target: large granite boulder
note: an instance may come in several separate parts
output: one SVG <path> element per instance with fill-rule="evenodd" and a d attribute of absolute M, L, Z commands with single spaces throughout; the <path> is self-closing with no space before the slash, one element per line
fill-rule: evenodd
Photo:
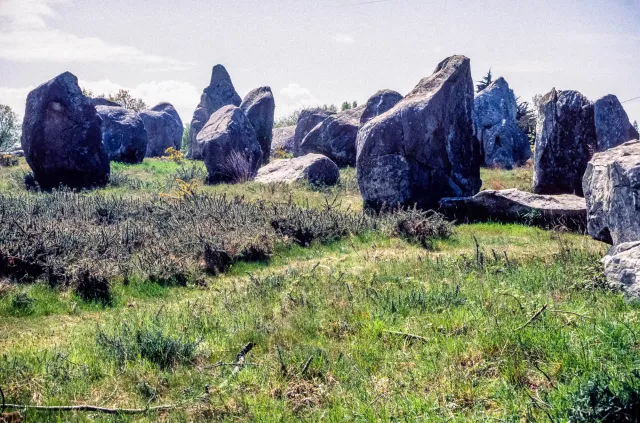
<path fill-rule="evenodd" d="M 299 152 L 303 154 L 315 153 L 324 155 L 328 157 L 340 167 L 355 166 L 356 160 L 356 141 L 357 135 L 360 125 L 360 118 L 366 106 L 362 106 L 346 110 L 336 114 L 331 115 L 318 124 L 305 136 L 300 145 Z"/>
<path fill-rule="evenodd" d="M 556 195 L 539 195 L 514 189 L 498 190 L 499 191 L 489 190 L 483 191 L 472 197 L 454 198 L 445 198 L 441 200 L 439 211 L 450 219 L 463 223 L 469 223 L 491 221 L 510 223 L 521 223 L 538 226 L 551 227 L 561 225 L 573 230 L 582 231 L 586 228 L 586 208 L 585 199 L 577 196 L 568 194 Z"/>
<path fill-rule="evenodd" d="M 639 134 L 632 125 L 629 120 L 628 116 L 618 98 L 614 95 L 608 95 L 594 102 L 594 117 L 597 141 L 597 151 L 602 152 L 631 140 L 635 140 L 639 138 Z"/>
<path fill-rule="evenodd" d="M 179 115 L 174 107 L 168 103 L 160 103 L 149 110 L 145 110 L 139 114 L 144 123 L 148 136 L 148 140 L 145 157 L 161 157 L 165 155 L 165 152 L 170 146 L 177 150 L 181 150 L 182 139 L 184 128 Z"/>
<path fill-rule="evenodd" d="M 604 271 L 608 284 L 613 288 L 622 290 L 628 297 L 635 299 L 640 299 L 640 240 L 633 242 L 628 242 L 620 244 L 611 248 L 607 255 L 602 260 L 604 267 Z"/>
<path fill-rule="evenodd" d="M 293 154 L 295 150 L 294 138 L 296 129 L 296 126 L 290 126 L 286 127 L 274 128 L 272 134 L 271 155 L 284 153 Z"/>
<path fill-rule="evenodd" d="M 305 155 L 300 151 L 300 146 L 303 140 L 309 132 L 328 117 L 333 115 L 336 113 L 321 109 L 306 109 L 301 112 L 298 118 L 294 136 L 294 155 L 298 156 Z"/>
<path fill-rule="evenodd" d="M 240 106 L 256 132 L 257 139 L 263 152 L 262 163 L 267 163 L 270 157 L 275 108 L 275 101 L 270 87 L 262 87 L 253 90 L 247 94 Z"/>
<path fill-rule="evenodd" d="M 517 105 L 515 96 L 505 79 L 501 77 L 475 96 L 473 116 L 473 122 L 474 134 L 480 143 L 482 160 L 484 165 L 490 167 L 499 167 L 509 169 L 523 165 L 531 156 L 531 149 L 527 135 L 520 128 L 517 124 L 516 115 Z"/>
<path fill-rule="evenodd" d="M 224 66 L 220 65 L 215 65 L 212 70 L 212 74 L 209 86 L 204 89 L 199 104 L 194 112 L 190 126 L 188 142 L 188 158 L 202 160 L 202 152 L 197 149 L 192 147 L 196 142 L 197 135 L 203 128 L 208 121 L 212 114 L 224 106 L 229 105 L 240 106 L 242 100 L 236 91 L 232 83 L 230 76 Z"/>
<path fill-rule="evenodd" d="M 214 113 L 198 135 L 196 142 L 202 154 L 208 173 L 208 182 L 213 184 L 220 183 L 230 183 L 243 182 L 254 179 L 262 162 L 262 150 L 257 140 L 256 132 L 241 108 L 231 105 L 223 107 Z"/>
<path fill-rule="evenodd" d="M 570 194 L 583 195 L 582 184 L 582 179 L 588 163 L 596 147 L 596 138 L 593 107 L 592 103 L 584 96 L 576 91 L 558 91 L 554 89 L 542 98 L 539 108 L 534 160 L 534 192 L 541 194 Z"/>
<path fill-rule="evenodd" d="M 360 125 L 363 125 L 370 120 L 386 112 L 395 106 L 403 98 L 401 94 L 392 90 L 383 90 L 379 91 L 369 98 L 366 104 L 360 120 Z"/>
<path fill-rule="evenodd" d="M 105 106 L 96 106 L 96 110 L 102 121 L 102 141 L 110 160 L 119 162 L 130 163 L 139 163 L 143 161 L 147 149 L 148 137 L 143 120 L 136 113 L 121 107 Z"/>
<path fill-rule="evenodd" d="M 307 154 L 307 155 L 289 159 L 276 160 L 263 167 L 259 170 L 255 181 L 262 183 L 289 183 L 301 181 L 307 181 L 316 185 L 323 185 L 328 186 L 336 184 L 339 178 L 339 170 L 337 165 L 327 157 L 319 154 Z"/>
<path fill-rule="evenodd" d="M 43 189 L 56 188 L 63 185 L 73 188 L 86 188 L 105 185 L 108 181 L 110 170 L 109 159 L 102 142 L 101 129 L 101 120 L 90 100 L 82 94 L 77 78 L 68 71 L 32 90 L 27 97 L 25 116 L 22 127 L 22 135 L 21 142 L 27 162 L 33 171 L 36 180 Z"/>
<path fill-rule="evenodd" d="M 588 220 L 588 232 L 595 239 L 614 245 L 626 242 L 640 240 L 640 140 L 628 142 L 603 152 L 595 154 L 587 167 L 584 177 L 584 192 L 587 206 Z"/>
<path fill-rule="evenodd" d="M 357 139 L 357 179 L 366 206 L 377 210 L 386 206 L 393 207 L 399 205 L 410 206 L 414 204 L 423 209 L 436 209 L 441 198 L 448 197 L 470 196 L 476 194 L 481 186 L 480 173 L 480 158 L 478 142 L 472 133 L 472 115 L 474 90 L 470 69 L 470 60 L 463 56 L 452 56 L 439 64 L 432 76 L 424 78 L 406 97 L 390 110 L 366 123 L 359 131 Z"/>

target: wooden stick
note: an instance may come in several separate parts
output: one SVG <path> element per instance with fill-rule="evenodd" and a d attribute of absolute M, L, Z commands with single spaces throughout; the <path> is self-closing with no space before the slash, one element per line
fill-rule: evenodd
<path fill-rule="evenodd" d="M 428 342 L 428 339 L 424 337 L 418 335 L 412 334 L 396 331 L 390 331 L 386 330 L 382 332 L 400 336 L 401 336 L 408 339 L 418 340 L 424 342 Z"/>
<path fill-rule="evenodd" d="M 546 303 L 542 308 L 535 313 L 529 320 L 529 321 L 522 326 L 515 330 L 515 331 L 519 331 L 525 328 L 540 316 L 546 309 L 548 305 Z"/>

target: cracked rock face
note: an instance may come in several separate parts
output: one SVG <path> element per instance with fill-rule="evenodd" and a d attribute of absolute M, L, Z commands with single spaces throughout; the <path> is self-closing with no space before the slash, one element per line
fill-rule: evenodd
<path fill-rule="evenodd" d="M 635 140 L 639 138 L 639 134 L 630 122 L 627 114 L 619 100 L 615 95 L 608 95 L 594 102 L 594 117 L 597 140 L 597 151 L 602 152 L 631 140 Z"/>
<path fill-rule="evenodd" d="M 587 167 L 584 177 L 584 192 L 587 206 L 588 232 L 595 239 L 611 244 L 616 245 L 621 243 L 640 240 L 640 141 L 635 140 L 625 143 L 619 146 L 594 155 Z"/>
<path fill-rule="evenodd" d="M 605 269 L 605 275 L 610 286 L 622 290 L 628 297 L 640 299 L 640 241 L 621 244 L 612 248 L 606 256 L 602 259 Z"/>
<path fill-rule="evenodd" d="M 481 185 L 480 174 L 480 151 L 477 140 L 472 133 L 472 116 L 474 92 L 469 59 L 463 56 L 452 56 L 439 64 L 432 76 L 424 78 L 411 92 L 387 112 L 370 120 L 360 128 L 357 138 L 357 171 L 358 183 L 366 206 L 378 210 L 384 207 L 416 205 L 424 209 L 437 209 L 440 198 L 470 196 L 477 193 Z"/>
<path fill-rule="evenodd" d="M 147 147 L 145 157 L 161 157 L 165 155 L 165 151 L 170 147 L 179 150 L 181 149 L 183 130 L 183 124 L 175 108 L 170 103 L 160 103 L 149 110 L 145 110 L 139 114 L 144 123 L 148 137 Z"/>
<path fill-rule="evenodd" d="M 291 183 L 301 181 L 307 181 L 313 184 L 326 186 L 335 185 L 339 178 L 339 170 L 337 165 L 327 157 L 319 154 L 308 154 L 306 155 L 290 159 L 276 160 L 259 170 L 255 181 L 263 183 Z"/>

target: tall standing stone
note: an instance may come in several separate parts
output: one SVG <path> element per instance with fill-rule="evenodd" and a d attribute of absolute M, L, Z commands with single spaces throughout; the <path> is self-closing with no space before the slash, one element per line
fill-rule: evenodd
<path fill-rule="evenodd" d="M 194 112 L 190 127 L 189 136 L 189 143 L 188 154 L 189 158 L 202 160 L 202 153 L 196 149 L 191 147 L 196 143 L 197 136 L 208 121 L 212 114 L 222 107 L 228 105 L 240 106 L 242 100 L 236 91 L 232 83 L 230 76 L 224 66 L 220 65 L 215 65 L 212 70 L 212 74 L 209 86 L 204 89 L 199 104 Z"/>
<path fill-rule="evenodd" d="M 26 104 L 25 117 L 23 122 L 21 142 L 27 162 L 33 171 L 36 180 L 43 189 L 56 188 L 63 185 L 73 188 L 87 188 L 105 185 L 108 181 L 110 170 L 109 159 L 102 142 L 101 121 L 90 99 L 83 95 L 76 77 L 68 71 L 41 85 L 29 93 Z"/>
<path fill-rule="evenodd" d="M 639 134 L 632 125 L 629 120 L 628 116 L 618 98 L 614 95 L 608 95 L 594 102 L 594 116 L 597 141 L 597 151 L 602 152 L 631 140 L 635 140 L 639 138 Z"/>
<path fill-rule="evenodd" d="M 262 162 L 265 164 L 269 161 L 271 150 L 273 128 L 275 108 L 275 101 L 270 87 L 262 87 L 253 90 L 247 94 L 240 106 L 256 132 L 257 140 L 261 147 L 263 154 Z"/>
<path fill-rule="evenodd" d="M 593 105 L 586 97 L 576 91 L 558 91 L 554 89 L 541 99 L 538 115 L 534 162 L 534 192 L 538 194 L 570 194 L 583 195 L 582 180 L 588 163 L 596 148 L 596 136 Z"/>
<path fill-rule="evenodd" d="M 141 112 L 140 115 L 145 125 L 148 136 L 148 142 L 145 157 L 161 157 L 165 155 L 165 150 L 171 147 L 177 150 L 181 150 L 182 139 L 184 128 L 179 115 L 173 106 L 168 103 L 161 103 L 148 110 Z"/>
<path fill-rule="evenodd" d="M 415 205 L 424 209 L 436 209 L 441 198 L 448 197 L 471 196 L 477 193 L 481 185 L 479 145 L 472 133 L 472 116 L 474 92 L 470 69 L 470 60 L 463 56 L 452 56 L 440 63 L 432 76 L 424 78 L 406 97 L 390 110 L 365 124 L 359 131 L 357 141 L 357 173 L 358 181 L 366 206 L 376 209 L 401 205 L 408 206 Z"/>
<path fill-rule="evenodd" d="M 102 120 L 102 141 L 110 160 L 125 163 L 139 163 L 143 161 L 146 152 L 148 141 L 148 135 L 143 121 L 138 114 L 122 107 L 100 105 L 95 107 Z"/>

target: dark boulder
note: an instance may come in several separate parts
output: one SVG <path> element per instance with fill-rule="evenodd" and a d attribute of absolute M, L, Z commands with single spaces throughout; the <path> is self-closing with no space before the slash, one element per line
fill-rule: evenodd
<path fill-rule="evenodd" d="M 398 205 L 409 206 L 415 205 L 424 209 L 436 209 L 441 198 L 475 195 L 481 186 L 479 145 L 472 133 L 472 115 L 474 92 L 469 59 L 463 56 L 453 56 L 440 63 L 432 76 L 424 78 L 405 98 L 389 111 L 366 123 L 359 131 L 357 141 L 357 174 L 359 186 L 366 205 L 377 210 L 385 206 L 393 207 Z"/>
<path fill-rule="evenodd" d="M 261 147 L 263 154 L 262 160 L 264 164 L 268 162 L 270 157 L 275 108 L 275 101 L 270 87 L 262 87 L 253 90 L 247 94 L 240 106 L 256 132 L 257 140 Z"/>
<path fill-rule="evenodd" d="M 303 140 L 309 132 L 328 117 L 333 115 L 336 113 L 321 109 L 306 109 L 301 112 L 298 118 L 294 136 L 294 155 L 298 156 L 305 155 L 300 151 L 300 146 Z"/>
<path fill-rule="evenodd" d="M 208 121 L 212 114 L 222 107 L 228 105 L 240 106 L 242 100 L 236 91 L 232 83 L 230 76 L 224 66 L 220 65 L 213 66 L 210 84 L 203 91 L 200 102 L 193 114 L 189 132 L 188 145 L 188 157 L 194 159 L 202 160 L 202 152 L 197 149 L 192 147 L 196 142 L 197 135 L 203 128 Z"/>
<path fill-rule="evenodd" d="M 208 171 L 208 182 L 213 184 L 220 183 L 230 183 L 243 182 L 254 179 L 262 162 L 262 149 L 258 143 L 255 130 L 240 107 L 229 105 L 223 107 L 214 113 L 199 134 L 196 140 L 199 149 L 202 153 L 205 164 Z"/>
<path fill-rule="evenodd" d="M 509 169 L 522 165 L 531 158 L 531 149 L 527 135 L 517 126 L 516 115 L 517 105 L 515 95 L 504 78 L 499 78 L 475 96 L 473 117 L 474 133 L 480 144 L 483 164 L 489 167 L 499 167 Z"/>
<path fill-rule="evenodd" d="M 25 118 L 23 122 L 21 142 L 27 162 L 33 171 L 36 180 L 43 189 L 56 188 L 63 185 L 73 188 L 86 188 L 105 185 L 108 181 L 110 170 L 109 159 L 102 142 L 101 131 L 101 120 L 90 100 L 82 94 L 76 76 L 66 72 L 41 85 L 29 93 L 26 104 Z"/>
<path fill-rule="evenodd" d="M 336 184 L 339 178 L 339 169 L 335 163 L 325 156 L 318 154 L 307 154 L 307 155 L 289 159 L 275 160 L 260 169 L 255 181 L 262 183 L 291 183 L 301 181 L 306 181 L 318 185 L 323 185 L 328 186 Z"/>
<path fill-rule="evenodd" d="M 103 106 L 96 106 L 97 113 L 102 118 L 102 141 L 110 160 L 127 163 L 139 163 L 143 161 L 147 148 L 148 138 L 144 123 L 137 113 L 133 112 L 121 107 Z"/>
<path fill-rule="evenodd" d="M 395 106 L 403 98 L 401 94 L 392 90 L 381 90 L 376 93 L 370 98 L 368 100 L 360 119 L 360 125 L 363 125 L 372 119 L 386 112 Z"/>
<path fill-rule="evenodd" d="M 539 108 L 534 163 L 534 192 L 540 194 L 570 194 L 583 195 L 582 180 L 587 164 L 596 148 L 596 134 L 595 130 L 593 104 L 583 95 L 576 91 L 558 91 L 554 89 L 542 98 Z"/>
<path fill-rule="evenodd" d="M 271 155 L 285 153 L 289 154 L 293 154 L 295 149 L 294 142 L 294 138 L 296 129 L 296 125 L 287 127 L 274 128 L 272 134 Z"/>
<path fill-rule="evenodd" d="M 639 134 L 632 125 L 629 120 L 628 116 L 618 98 L 614 95 L 608 95 L 594 102 L 594 117 L 597 141 L 597 151 L 602 152 L 631 140 L 635 140 L 639 138 Z"/>
<path fill-rule="evenodd" d="M 182 138 L 184 129 L 180 117 L 174 107 L 168 103 L 160 103 L 151 109 L 141 112 L 140 115 L 144 123 L 148 136 L 148 140 L 145 157 L 162 157 L 170 146 L 177 150 L 181 150 Z"/>

